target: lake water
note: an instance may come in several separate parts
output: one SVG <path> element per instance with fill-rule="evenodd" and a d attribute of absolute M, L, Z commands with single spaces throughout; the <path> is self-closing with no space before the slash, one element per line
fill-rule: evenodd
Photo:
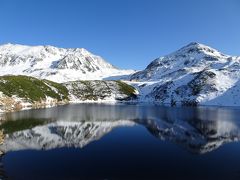
<path fill-rule="evenodd" d="M 119 104 L 115 105 L 97 104 L 75 104 L 37 110 L 29 110 L 6 114 L 1 117 L 6 120 L 1 126 L 7 134 L 0 150 L 5 154 L 1 157 L 0 178 L 17 179 L 97 179 L 103 180 L 120 179 L 214 179 L 240 179 L 240 129 L 240 108 L 232 108 L 202 107 L 195 108 L 187 107 L 166 107 L 150 105 L 133 105 Z"/>

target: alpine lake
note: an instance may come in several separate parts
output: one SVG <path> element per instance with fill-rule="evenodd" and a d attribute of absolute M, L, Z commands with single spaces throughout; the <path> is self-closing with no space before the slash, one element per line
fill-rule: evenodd
<path fill-rule="evenodd" d="M 240 107 L 169 107 L 150 104 L 128 104 L 124 103 L 114 104 L 93 104 L 73 104 L 43 109 L 34 109 L 2 114 L 0 115 L 1 123 L 1 142 L 0 149 L 1 153 L 0 164 L 0 179 L 19 179 L 24 180 L 49 179 L 97 179 L 101 180 L 134 179 L 144 179 L 148 180 L 157 179 L 193 179 L 240 180 Z"/>

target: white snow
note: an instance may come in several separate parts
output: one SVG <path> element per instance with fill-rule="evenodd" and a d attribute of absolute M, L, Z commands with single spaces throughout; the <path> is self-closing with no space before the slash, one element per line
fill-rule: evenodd
<path fill-rule="evenodd" d="M 177 103 L 180 101 L 188 99 L 188 100 L 195 99 L 199 102 L 200 105 L 208 105 L 231 106 L 240 106 L 240 101 L 237 100 L 240 98 L 239 88 L 240 88 L 240 57 L 225 55 L 214 49 L 199 43 L 192 43 L 164 57 L 161 57 L 153 61 L 145 70 L 137 72 L 131 76 L 132 82 L 127 82 L 139 90 L 140 94 L 139 101 L 157 101 L 154 96 L 156 95 L 155 88 L 162 86 L 167 83 L 170 83 L 165 94 L 165 100 L 159 100 L 163 103 L 170 104 L 172 99 Z M 197 97 L 190 95 L 187 89 L 186 90 L 185 95 L 178 95 L 174 92 L 179 88 L 184 88 L 184 86 L 188 86 L 191 81 L 196 78 L 196 74 L 206 71 L 211 72 L 217 76 L 208 78 L 206 84 L 201 92 Z M 211 90 L 207 85 L 214 87 L 216 90 Z M 155 92 L 155 94 L 151 93 Z"/>
<path fill-rule="evenodd" d="M 156 102 L 160 101 L 161 103 L 168 104 L 174 100 L 177 104 L 181 104 L 181 102 L 195 100 L 201 105 L 236 106 L 240 106 L 240 95 L 239 91 L 240 85 L 240 57 L 234 56 L 226 55 L 214 49 L 199 43 L 191 43 L 173 53 L 157 59 L 150 63 L 145 70 L 134 73 L 134 70 L 120 70 L 105 61 L 100 57 L 92 54 L 85 49 L 70 49 L 58 48 L 51 46 L 29 46 L 8 44 L 0 46 L 0 75 L 12 74 L 16 75 L 20 74 L 27 75 L 43 79 L 47 79 L 58 82 L 65 82 L 79 80 L 108 80 L 125 79 L 127 83 L 135 87 L 139 93 L 139 101 Z M 199 94 L 194 95 L 191 91 L 190 83 L 195 80 L 197 82 L 201 80 L 197 76 L 203 72 L 215 74 L 215 77 L 205 77 L 207 78 L 203 88 Z M 154 98 L 158 95 L 158 88 L 162 86 L 166 86 L 165 97 L 158 99 Z M 108 97 L 107 101 L 112 101 L 115 97 Z M 79 101 L 74 97 L 72 97 L 73 101 Z M 175 92 L 180 90 L 181 95 Z"/>
<path fill-rule="evenodd" d="M 94 55 L 85 49 L 81 48 L 69 49 L 59 48 L 51 46 L 29 46 L 14 44 L 8 44 L 0 46 L 0 75 L 26 75 L 36 77 L 38 78 L 51 80 L 57 82 L 64 82 L 78 80 L 91 80 L 112 79 L 110 78 L 117 79 L 129 75 L 136 71 L 130 70 L 124 70 L 118 69 L 113 66 L 107 62 L 99 56 Z"/>

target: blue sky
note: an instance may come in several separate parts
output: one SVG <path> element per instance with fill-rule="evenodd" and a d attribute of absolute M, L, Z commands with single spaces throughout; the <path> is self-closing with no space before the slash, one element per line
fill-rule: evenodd
<path fill-rule="evenodd" d="M 240 55 L 240 0 L 0 0 L 0 44 L 7 43 L 15 43 L 31 45 L 52 45 L 62 47 L 83 47 L 94 53 L 102 56 L 108 61 L 118 67 L 122 68 L 143 69 L 151 61 L 157 57 L 170 53 L 187 44 L 193 41 L 203 43 L 216 48 L 225 53 L 235 55 Z"/>

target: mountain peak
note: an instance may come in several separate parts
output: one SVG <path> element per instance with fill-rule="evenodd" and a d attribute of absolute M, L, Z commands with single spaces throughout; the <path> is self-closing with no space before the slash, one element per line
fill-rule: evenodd
<path fill-rule="evenodd" d="M 84 55 L 88 55 L 93 54 L 86 49 L 84 48 L 76 48 L 72 50 L 74 50 L 74 52 L 79 52 L 79 53 Z"/>
<path fill-rule="evenodd" d="M 118 76 L 126 75 L 135 72 L 131 70 L 122 70 L 115 67 L 109 63 L 105 61 L 102 57 L 95 55 L 83 48 L 60 48 L 48 45 L 33 46 L 29 46 L 17 44 L 8 44 L 0 45 L 0 75 L 12 74 L 17 75 L 24 75 L 33 76 L 38 78 L 51 80 L 55 81 L 62 82 L 77 80 L 88 80 L 92 79 L 94 80 Z"/>
<path fill-rule="evenodd" d="M 93 56 L 93 54 L 84 48 L 60 48 L 55 46 L 49 45 L 25 45 L 19 44 L 8 43 L 0 45 L 0 52 L 3 53 L 7 53 L 15 55 L 19 55 L 19 53 L 23 55 L 31 55 L 33 56 L 40 53 L 44 54 L 45 53 L 51 53 L 55 54 L 61 51 L 64 53 L 70 52 L 73 53 L 78 53 L 84 56 Z"/>
<path fill-rule="evenodd" d="M 203 45 L 197 42 L 192 42 L 187 45 L 188 46 L 198 46 Z"/>
<path fill-rule="evenodd" d="M 206 45 L 196 42 L 192 42 L 188 44 L 187 45 L 182 47 L 181 49 L 180 47 L 180 50 L 191 49 L 214 49 Z"/>
<path fill-rule="evenodd" d="M 201 56 L 211 56 L 215 57 L 220 58 L 220 59 L 224 57 L 224 58 L 229 57 L 229 56 L 222 53 L 218 51 L 218 50 L 203 44 L 196 42 L 192 42 L 190 43 L 176 51 L 168 55 L 169 56 L 194 56 L 192 57 Z"/>
<path fill-rule="evenodd" d="M 208 105 L 239 106 L 240 104 L 237 97 L 239 97 L 240 81 L 239 75 L 240 73 L 240 62 L 237 56 L 233 56 L 225 55 L 215 49 L 199 43 L 193 42 L 166 56 L 158 58 L 150 63 L 145 70 L 133 74 L 130 79 L 135 81 L 139 81 L 142 83 L 138 87 L 140 98 L 146 101 L 153 99 L 158 102 L 165 104 L 180 105 Z"/>
<path fill-rule="evenodd" d="M 177 74 L 183 72 L 188 68 L 192 68 L 194 72 L 208 68 L 213 68 L 221 66 L 224 67 L 225 63 L 228 62 L 230 56 L 223 54 L 217 50 L 208 46 L 201 44 L 197 42 L 192 42 L 187 45 L 172 53 L 162 57 L 156 59 L 149 64 L 145 70 L 134 74 L 131 79 L 145 79 L 143 80 L 150 79 L 156 80 L 162 79 L 163 75 L 165 77 L 169 77 L 173 73 Z M 170 74 L 169 76 L 167 75 Z"/>

